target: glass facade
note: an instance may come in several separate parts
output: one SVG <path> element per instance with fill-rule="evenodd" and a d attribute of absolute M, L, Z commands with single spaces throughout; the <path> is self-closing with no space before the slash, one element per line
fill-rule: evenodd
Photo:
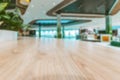
<path fill-rule="evenodd" d="M 64 34 L 65 38 L 76 38 L 77 35 L 79 35 L 79 30 L 75 29 L 68 29 L 64 31 Z M 57 32 L 56 30 L 41 30 L 41 37 L 48 37 L 52 38 L 56 36 Z M 39 37 L 39 32 L 40 31 L 36 30 L 36 36 Z"/>

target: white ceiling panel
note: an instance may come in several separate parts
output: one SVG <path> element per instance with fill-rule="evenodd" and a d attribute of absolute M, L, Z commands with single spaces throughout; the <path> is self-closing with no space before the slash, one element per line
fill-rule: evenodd
<path fill-rule="evenodd" d="M 64 0 L 31 0 L 31 2 L 25 14 L 22 16 L 24 20 L 24 23 L 28 23 L 33 20 L 38 19 L 56 19 L 56 17 L 51 17 L 45 14 L 47 13 L 47 12 L 58 4 Z M 80 27 L 99 27 L 99 28 L 103 27 L 104 29 L 105 25 L 105 18 L 88 18 L 74 17 L 61 17 L 64 19 L 81 19 L 88 20 L 92 20 L 92 22 L 81 24 L 80 25 L 78 24 L 73 26 L 69 26 L 73 28 L 75 27 L 79 28 Z M 112 21 L 113 23 L 111 24 L 116 25 L 120 25 L 120 11 L 119 13 L 115 15 L 112 17 Z"/>

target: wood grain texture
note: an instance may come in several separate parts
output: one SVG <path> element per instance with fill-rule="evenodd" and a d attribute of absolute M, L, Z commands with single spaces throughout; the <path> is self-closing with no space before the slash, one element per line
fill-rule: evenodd
<path fill-rule="evenodd" d="M 114 50 L 111 48 L 106 47 L 102 46 L 102 47 L 95 44 L 96 43 L 78 41 L 72 40 L 64 40 L 50 39 L 44 38 L 40 39 L 30 38 L 23 38 L 17 41 L 0 42 L 0 80 L 120 80 L 120 50 Z"/>

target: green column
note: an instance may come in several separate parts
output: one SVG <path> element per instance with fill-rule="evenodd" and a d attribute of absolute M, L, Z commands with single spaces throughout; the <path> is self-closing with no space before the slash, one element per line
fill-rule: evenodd
<path fill-rule="evenodd" d="M 39 24 L 38 28 L 39 26 L 39 39 L 41 36 L 41 25 Z"/>
<path fill-rule="evenodd" d="M 61 27 L 61 15 L 59 13 L 57 16 L 57 38 L 62 38 Z"/>
<path fill-rule="evenodd" d="M 110 15 L 106 15 L 106 34 L 112 34 L 112 20 Z"/>
<path fill-rule="evenodd" d="M 63 38 L 65 38 L 65 33 L 64 24 L 62 30 Z"/>

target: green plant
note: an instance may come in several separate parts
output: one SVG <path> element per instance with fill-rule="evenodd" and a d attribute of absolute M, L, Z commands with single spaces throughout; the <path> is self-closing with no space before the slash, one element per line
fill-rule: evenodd
<path fill-rule="evenodd" d="M 0 13 L 2 13 L 5 9 L 7 7 L 8 3 L 0 3 Z"/>
<path fill-rule="evenodd" d="M 28 24 L 22 24 L 22 26 L 21 26 L 23 30 L 29 30 L 27 29 L 31 26 Z"/>
<path fill-rule="evenodd" d="M 0 20 L 1 24 L 0 25 L 0 29 L 10 30 L 17 31 L 21 29 L 23 27 L 21 27 L 23 23 L 23 20 L 20 16 L 20 15 L 13 11 L 14 12 L 7 12 L 7 8 L 10 3 L 11 2 L 3 2 L 1 3 L 0 4 Z M 9 1 L 10 0 L 8 0 L 8 1 Z"/>

